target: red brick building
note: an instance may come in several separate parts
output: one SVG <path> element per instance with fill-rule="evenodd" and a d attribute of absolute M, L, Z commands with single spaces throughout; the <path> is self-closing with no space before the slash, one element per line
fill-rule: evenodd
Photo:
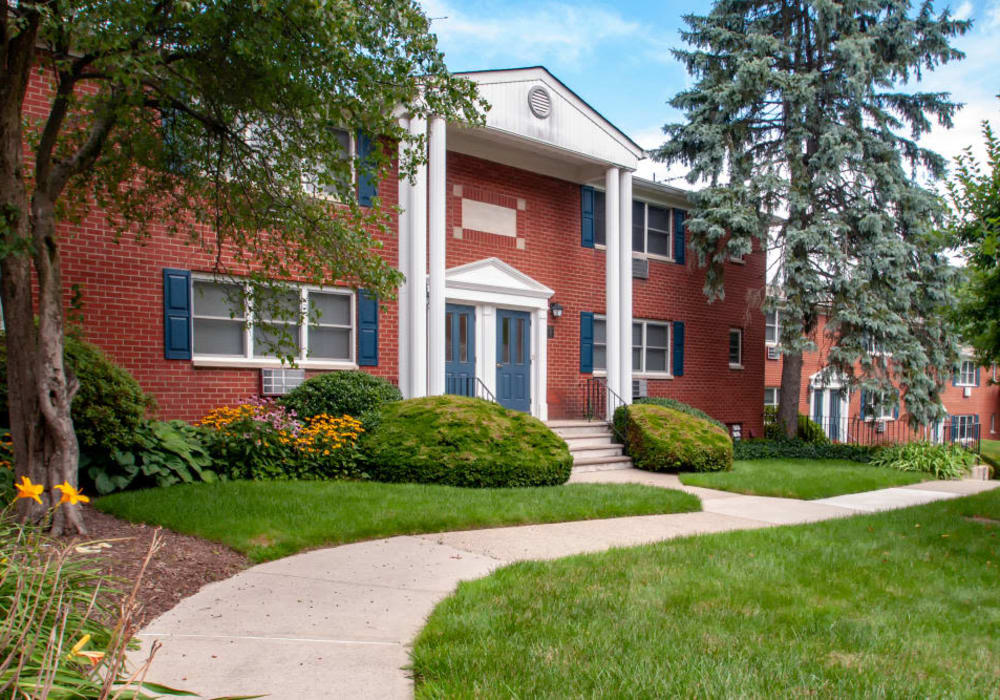
<path fill-rule="evenodd" d="M 849 390 L 838 380 L 823 379 L 821 375 L 832 340 L 825 332 L 825 319 L 821 319 L 816 331 L 817 351 L 804 353 L 799 411 L 820 423 L 828 434 L 841 440 L 857 438 L 865 442 L 908 436 L 914 432 L 906 426 L 905 396 L 898 406 L 885 406 L 874 409 L 866 396 L 863 409 L 862 392 Z M 935 440 L 949 439 L 966 440 L 977 434 L 983 439 L 998 439 L 997 414 L 1000 410 L 1000 387 L 997 383 L 997 367 L 977 367 L 969 352 L 961 359 L 961 371 L 946 385 L 942 399 L 949 418 L 920 432 L 920 436 Z M 780 334 L 780 312 L 768 312 L 766 318 L 765 405 L 776 406 L 780 396 L 782 361 L 777 345 Z M 852 430 L 864 433 L 858 436 L 848 435 Z"/>
<path fill-rule="evenodd" d="M 289 303 L 322 310 L 319 323 L 292 328 L 299 345 L 299 367 L 307 373 L 357 368 L 394 380 L 407 397 L 452 392 L 495 396 L 499 402 L 545 419 L 578 416 L 587 381 L 599 376 L 617 394 L 630 400 L 633 393 L 672 397 L 697 406 L 747 436 L 761 434 L 765 366 L 763 312 L 752 301 L 764 289 L 765 259 L 760 251 L 728 266 L 725 301 L 708 304 L 702 292 L 704 275 L 686 249 L 684 190 L 632 177 L 644 151 L 543 68 L 467 73 L 492 106 L 483 129 L 401 118 L 412 133 L 429 133 L 428 163 L 412 182 L 389 179 L 376 185 L 383 205 L 402 207 L 380 253 L 408 277 L 396 300 L 375 301 L 348 287 L 315 288 L 289 284 Z M 212 408 L 300 380 L 266 352 L 267 319 L 248 319 L 226 307 L 225 282 L 212 277 L 212 256 L 155 226 L 145 242 L 113 241 L 100 210 L 78 223 L 62 223 L 67 301 L 74 284 L 83 288 L 84 332 L 156 397 L 162 417 L 195 420 Z M 352 148 L 365 147 L 345 131 Z"/>

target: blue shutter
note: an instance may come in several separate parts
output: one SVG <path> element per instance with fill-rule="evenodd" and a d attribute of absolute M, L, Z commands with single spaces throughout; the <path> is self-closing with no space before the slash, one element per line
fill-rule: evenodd
<path fill-rule="evenodd" d="M 673 209 L 674 231 L 674 248 L 673 253 L 675 262 L 679 264 L 685 264 L 686 236 L 685 221 L 686 215 L 686 211 L 682 209 Z"/>
<path fill-rule="evenodd" d="M 372 205 L 372 199 L 378 195 L 374 173 L 369 170 L 375 166 L 370 157 L 374 149 L 374 144 L 371 138 L 359 129 L 356 136 L 357 152 L 359 165 L 358 186 L 358 201 L 360 205 L 368 207 Z"/>
<path fill-rule="evenodd" d="M 975 386 L 978 387 L 980 386 L 980 369 L 977 367 L 975 371 Z"/>
<path fill-rule="evenodd" d="M 900 403 L 898 400 L 894 411 L 894 419 L 898 419 L 899 418 L 900 408 Z"/>
<path fill-rule="evenodd" d="M 866 390 L 862 389 L 860 393 L 860 413 L 859 411 L 860 419 L 863 420 L 866 418 L 866 412 L 867 394 Z"/>
<path fill-rule="evenodd" d="M 581 312 L 580 317 L 580 372 L 585 374 L 593 372 L 594 312 Z"/>
<path fill-rule="evenodd" d="M 673 357 L 673 376 L 680 377 L 684 375 L 684 356 L 685 334 L 685 324 L 681 321 L 675 321 L 672 325 L 673 347 L 672 351 Z"/>
<path fill-rule="evenodd" d="M 594 211 L 595 190 L 591 187 L 587 186 L 581 186 L 581 246 L 591 248 L 595 247 L 595 237 L 594 232 L 595 228 Z"/>
<path fill-rule="evenodd" d="M 378 366 L 378 298 L 364 290 L 359 289 L 357 294 L 358 306 L 358 366 Z"/>
<path fill-rule="evenodd" d="M 163 268 L 164 327 L 164 359 L 173 359 L 190 360 L 192 356 L 192 318 L 191 273 L 187 270 Z"/>

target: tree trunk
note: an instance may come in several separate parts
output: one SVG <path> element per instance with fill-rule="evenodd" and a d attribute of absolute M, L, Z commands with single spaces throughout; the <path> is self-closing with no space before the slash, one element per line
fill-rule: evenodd
<path fill-rule="evenodd" d="M 792 438 L 797 437 L 799 407 L 801 391 L 803 358 L 803 352 L 799 351 L 793 354 L 783 354 L 782 370 L 777 417 L 778 424 L 782 426 L 787 437 Z"/>

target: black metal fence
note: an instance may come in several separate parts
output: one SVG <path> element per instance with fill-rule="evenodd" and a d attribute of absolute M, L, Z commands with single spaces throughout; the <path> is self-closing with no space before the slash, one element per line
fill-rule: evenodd
<path fill-rule="evenodd" d="M 957 444 L 978 454 L 980 450 L 981 426 L 979 422 L 968 417 L 953 417 L 930 425 L 913 427 L 907 421 L 896 418 L 886 419 L 863 419 L 857 418 L 825 418 L 813 423 L 818 423 L 828 438 L 833 442 L 866 446 L 901 444 L 920 441 L 936 443 Z"/>

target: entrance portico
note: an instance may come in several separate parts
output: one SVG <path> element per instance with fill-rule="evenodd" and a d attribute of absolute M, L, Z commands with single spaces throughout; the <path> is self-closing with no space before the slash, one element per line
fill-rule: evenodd
<path fill-rule="evenodd" d="M 594 186 L 605 191 L 604 272 L 608 388 L 627 401 L 632 391 L 632 173 L 644 154 L 638 146 L 541 67 L 465 74 L 492 106 L 482 128 L 448 124 L 440 119 L 401 118 L 411 134 L 427 136 L 427 164 L 418 168 L 414 179 L 400 182 L 399 266 L 407 278 L 399 291 L 399 385 L 405 397 L 443 394 L 461 370 L 456 363 L 471 362 L 467 355 L 456 354 L 455 329 L 474 327 L 475 379 L 498 400 L 545 420 L 548 412 L 547 340 L 549 303 L 559 293 L 494 255 L 446 269 L 447 240 L 467 229 L 496 237 L 497 247 L 524 251 L 524 239 L 517 234 L 523 199 L 510 206 L 463 197 L 450 214 L 460 225 L 449 227 L 449 197 L 454 196 L 447 173 L 447 155 L 450 151 L 571 183 Z"/>

